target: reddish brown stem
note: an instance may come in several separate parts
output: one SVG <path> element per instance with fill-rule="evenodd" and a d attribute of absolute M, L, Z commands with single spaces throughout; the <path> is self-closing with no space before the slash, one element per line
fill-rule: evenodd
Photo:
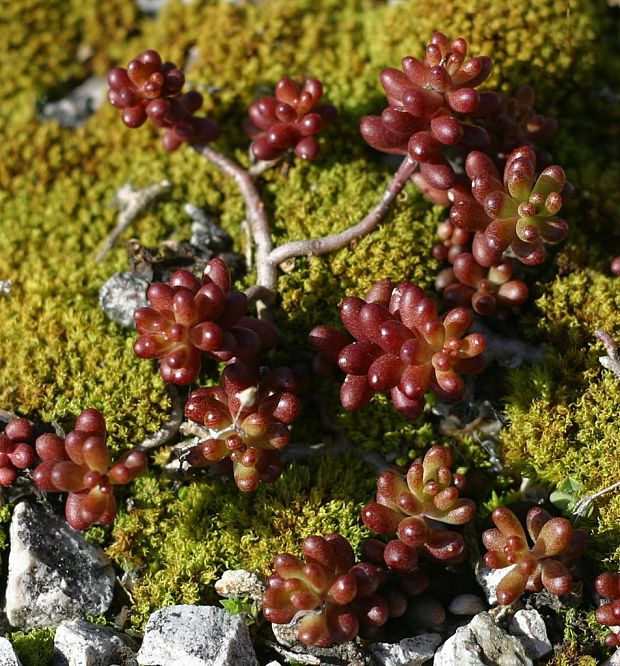
<path fill-rule="evenodd" d="M 609 333 L 602 329 L 596 329 L 594 334 L 603 344 L 607 352 L 607 356 L 599 358 L 599 362 L 607 369 L 620 378 L 620 355 L 618 351 L 618 346 Z"/>
<path fill-rule="evenodd" d="M 357 224 L 339 233 L 315 239 L 293 241 L 272 250 L 268 256 L 269 262 L 275 266 L 288 259 L 299 256 L 317 256 L 336 251 L 346 246 L 351 242 L 364 236 L 374 229 L 384 218 L 395 198 L 402 190 L 417 166 L 417 162 L 412 160 L 407 155 L 387 187 L 380 200 L 366 216 Z"/>
<path fill-rule="evenodd" d="M 193 146 L 195 150 L 216 166 L 226 175 L 235 181 L 245 202 L 248 220 L 256 247 L 256 253 L 257 285 L 262 287 L 271 292 L 275 292 L 277 284 L 277 276 L 276 267 L 269 262 L 268 258 L 273 246 L 268 219 L 265 209 L 264 203 L 260 197 L 250 173 L 236 162 L 208 146 Z"/>
<path fill-rule="evenodd" d="M 417 162 L 406 157 L 388 185 L 380 200 L 366 216 L 357 224 L 339 233 L 315 239 L 293 241 L 274 249 L 269 223 L 264 204 L 257 190 L 251 173 L 236 162 L 208 146 L 193 146 L 195 150 L 235 181 L 245 201 L 249 225 L 256 248 L 255 262 L 257 273 L 256 285 L 246 292 L 250 300 L 261 300 L 267 303 L 274 301 L 277 284 L 277 266 L 287 259 L 299 256 L 317 256 L 338 250 L 369 233 L 382 221 L 396 197 L 402 190 L 417 166 Z"/>

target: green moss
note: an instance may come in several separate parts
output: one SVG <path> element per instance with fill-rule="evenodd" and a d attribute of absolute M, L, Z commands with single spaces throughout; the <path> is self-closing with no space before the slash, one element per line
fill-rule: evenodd
<path fill-rule="evenodd" d="M 558 614 L 553 619 L 563 636 L 563 643 L 555 649 L 553 656 L 549 662 L 550 666 L 595 666 L 603 661 L 607 655 L 608 651 L 604 646 L 604 637 L 609 633 L 608 628 L 597 623 L 593 612 L 587 612 L 580 609 L 569 608 L 560 610 Z"/>
<path fill-rule="evenodd" d="M 597 360 L 603 350 L 592 334 L 596 328 L 603 328 L 616 338 L 620 338 L 620 294 L 617 278 L 607 277 L 593 271 L 585 270 L 555 280 L 537 301 L 540 318 L 536 324 L 536 337 L 545 343 L 545 365 L 531 368 L 527 367 L 513 373 L 511 379 L 512 385 L 506 411 L 511 423 L 503 437 L 505 459 L 511 466 L 529 476 L 543 480 L 553 489 L 568 475 L 583 484 L 583 494 L 591 493 L 616 481 L 620 476 L 620 464 L 617 453 L 619 431 L 617 411 L 620 400 L 620 382 L 612 373 L 602 368 Z M 617 531 L 620 514 L 620 495 L 613 493 L 597 501 L 599 510 L 593 536 L 598 554 L 617 564 L 620 560 L 620 536 Z"/>
<path fill-rule="evenodd" d="M 80 75 L 84 69 L 77 59 L 80 36 L 80 15 L 77 9 L 79 3 L 62 0 L 25 0 L 19 4 L 3 0 L 0 4 L 0 41 L 2 52 L 0 71 L 0 95 L 3 101 L 0 117 L 0 127 L 11 124 L 13 114 L 19 118 L 33 117 L 40 95 L 60 88 L 72 78 Z"/>
<path fill-rule="evenodd" d="M 42 628 L 24 632 L 18 631 L 4 635 L 12 644 L 17 655 L 24 666 L 51 666 L 53 659 L 53 645 L 55 630 L 54 628 Z"/>
<path fill-rule="evenodd" d="M 398 67 L 403 56 L 410 55 L 422 58 L 430 36 L 436 31 L 441 31 L 451 39 L 461 36 L 467 40 L 469 54 L 490 56 L 494 61 L 493 73 L 485 84 L 488 89 L 499 89 L 503 92 L 513 92 L 518 85 L 527 82 L 534 86 L 540 102 L 553 104 L 565 80 L 582 81 L 588 77 L 596 58 L 596 40 L 604 20 L 602 5 L 584 0 L 569 2 L 565 0 L 551 0 L 547 2 L 532 2 L 521 0 L 507 4 L 481 0 L 464 0 L 460 2 L 429 3 L 424 0 L 410 0 L 401 3 L 387 4 L 374 15 L 368 15 L 367 40 L 370 45 L 371 57 L 377 67 Z"/>
<path fill-rule="evenodd" d="M 134 626 L 142 626 L 149 614 L 161 606 L 177 603 L 196 603 L 214 600 L 213 583 L 225 569 L 241 568 L 268 573 L 274 556 L 279 552 L 299 553 L 301 540 L 311 534 L 342 533 L 355 547 L 367 532 L 360 524 L 358 512 L 371 495 L 374 483 L 363 464 L 355 458 L 344 456 L 336 460 L 324 458 L 313 459 L 309 465 L 293 465 L 274 485 L 264 485 L 253 495 L 243 494 L 230 482 L 203 476 L 179 486 L 150 474 L 137 480 L 134 485 L 135 509 L 117 519 L 108 553 L 122 569 L 136 569 L 137 581 L 132 590 L 134 601 L 131 621 Z"/>

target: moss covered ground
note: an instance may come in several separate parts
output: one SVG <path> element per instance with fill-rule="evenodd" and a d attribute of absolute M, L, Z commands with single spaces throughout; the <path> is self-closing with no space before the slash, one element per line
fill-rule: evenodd
<path fill-rule="evenodd" d="M 597 363 L 602 350 L 592 331 L 601 326 L 620 339 L 620 287 L 609 274 L 610 257 L 620 253 L 620 167 L 618 163 L 618 10 L 589 0 L 483 1 L 273 0 L 261 2 L 169 1 L 155 18 L 141 13 L 128 0 L 0 0 L 0 280 L 12 280 L 11 293 L 0 297 L 0 407 L 34 419 L 70 424 L 80 411 L 90 406 L 104 411 L 114 450 L 125 450 L 159 427 L 169 414 L 170 398 L 153 365 L 132 354 L 134 334 L 108 321 L 97 305 L 98 288 L 111 274 L 128 268 L 122 243 L 100 264 L 93 258 L 115 222 L 114 192 L 127 181 L 140 188 L 167 177 L 173 189 L 138 220 L 121 240 L 136 236 L 146 246 L 190 235 L 184 202 L 203 207 L 242 244 L 243 203 L 233 184 L 189 149 L 165 155 L 153 130 L 125 130 L 113 108 L 104 105 L 80 129 L 66 129 L 37 115 L 43 103 L 61 97 L 81 81 L 152 47 L 183 66 L 191 52 L 188 85 L 204 93 L 206 110 L 225 128 L 218 148 L 247 162 L 247 142 L 239 128 L 248 104 L 283 75 L 321 77 L 329 99 L 341 110 L 337 123 L 324 134 L 324 157 L 313 163 L 294 163 L 286 174 L 275 168 L 260 179 L 277 242 L 338 231 L 363 217 L 389 179 L 391 165 L 364 146 L 356 127 L 362 114 L 380 112 L 384 100 L 377 73 L 408 54 L 420 56 L 433 30 L 466 37 L 473 52 L 492 56 L 496 64 L 490 84 L 509 94 L 525 82 L 536 86 L 538 110 L 558 117 L 561 128 L 550 149 L 575 185 L 576 195 L 565 211 L 572 234 L 539 274 L 532 300 L 512 331 L 545 348 L 544 362 L 510 372 L 497 399 L 509 422 L 502 434 L 504 460 L 511 472 L 535 478 L 552 490 L 567 477 L 578 479 L 587 494 L 620 478 L 618 409 L 620 382 Z M 133 626 L 140 627 L 152 610 L 166 603 L 213 601 L 212 582 L 223 569 L 240 566 L 265 571 L 273 553 L 293 550 L 305 535 L 339 530 L 356 542 L 362 534 L 358 509 L 372 497 L 374 472 L 349 454 L 294 464 L 277 483 L 241 498 L 233 484 L 200 475 L 184 481 L 165 480 L 157 465 L 133 487 L 133 511 L 122 510 L 114 529 L 101 537 L 120 570 L 135 570 Z M 385 277 L 431 286 L 438 266 L 429 254 L 436 225 L 445 215 L 409 187 L 381 228 L 351 247 L 324 258 L 300 259 L 280 280 L 281 308 L 277 318 L 291 359 L 304 344 L 307 330 L 319 322 L 336 323 L 336 306 L 345 294 L 362 294 L 374 280 Z M 415 425 L 406 423 L 378 398 L 363 413 L 334 415 L 355 446 L 400 458 L 421 453 L 430 443 L 446 440 L 429 410 Z M 620 566 L 620 493 L 600 499 L 591 519 L 593 561 Z M 292 433 L 295 440 L 314 444 L 323 435 L 311 410 Z M 484 457 L 475 443 L 455 441 L 462 465 L 472 465 Z M 336 385 L 327 383 L 319 389 L 335 406 Z M 207 366 L 200 382 L 216 379 L 215 366 Z"/>

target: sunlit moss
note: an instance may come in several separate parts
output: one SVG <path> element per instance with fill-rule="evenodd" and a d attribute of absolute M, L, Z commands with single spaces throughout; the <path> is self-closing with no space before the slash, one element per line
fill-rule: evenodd
<path fill-rule="evenodd" d="M 593 337 L 595 328 L 603 328 L 618 340 L 620 336 L 620 293 L 617 278 L 604 276 L 593 271 L 585 270 L 555 280 L 537 302 L 540 312 L 536 336 L 545 343 L 545 362 L 543 366 L 521 369 L 511 375 L 512 385 L 506 411 L 511 423 L 503 437 L 505 459 L 511 466 L 529 476 L 543 480 L 553 488 L 568 476 L 583 484 L 583 494 L 591 493 L 615 482 L 620 476 L 620 462 L 617 455 L 618 432 L 618 405 L 620 401 L 620 380 L 602 367 L 597 359 L 603 352 L 601 344 Z M 593 540 L 600 555 L 616 563 L 620 562 L 620 538 L 617 527 L 620 516 L 620 495 L 614 493 L 597 500 L 598 519 L 593 525 Z"/>
<path fill-rule="evenodd" d="M 50 666 L 53 661 L 53 647 L 55 628 L 38 628 L 27 632 L 16 631 L 5 635 L 12 645 L 23 666 Z"/>
<path fill-rule="evenodd" d="M 311 534 L 341 533 L 356 546 L 367 533 L 359 518 L 360 507 L 371 498 L 374 483 L 363 464 L 351 455 L 336 459 L 318 458 L 305 465 L 293 465 L 274 485 L 262 485 L 255 494 L 242 494 L 231 481 L 227 483 L 218 478 L 201 478 L 178 485 L 151 475 L 139 478 L 134 485 L 135 509 L 117 519 L 108 553 L 121 568 L 136 570 L 137 580 L 131 591 L 136 604 L 132 611 L 132 625 L 141 626 L 151 612 L 163 605 L 213 601 L 213 582 L 226 569 L 243 568 L 268 574 L 274 556 L 279 552 L 298 553 L 302 539 Z"/>

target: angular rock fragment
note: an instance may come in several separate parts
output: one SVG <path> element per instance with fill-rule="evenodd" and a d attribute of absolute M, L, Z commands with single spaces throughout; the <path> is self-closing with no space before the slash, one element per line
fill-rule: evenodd
<path fill-rule="evenodd" d="M 378 643 L 372 644 L 369 648 L 374 657 L 376 662 L 382 666 L 421 666 L 433 657 L 436 649 L 441 642 L 441 635 L 434 633 L 429 634 L 425 634 L 402 640 L 398 643 Z"/>
<path fill-rule="evenodd" d="M 82 620 L 75 620 L 62 623 L 57 629 L 54 639 L 54 666 L 109 666 L 113 664 L 120 666 L 129 666 L 138 647 L 137 643 L 128 636 L 109 627 L 98 625 Z"/>
<path fill-rule="evenodd" d="M 159 666 L 165 664 L 177 664 L 185 666 L 229 666 L 236 664 L 247 666 L 259 666 L 247 627 L 242 616 L 231 616 L 226 610 L 212 606 L 202 606 L 181 605 L 166 607 L 157 611 L 151 615 L 147 623 L 143 642 L 137 656 L 137 663 L 143 666 Z"/>
<path fill-rule="evenodd" d="M 262 596 L 266 589 L 265 583 L 257 574 L 241 569 L 225 571 L 221 578 L 215 584 L 215 590 L 220 596 L 228 598 L 243 597 L 247 597 L 253 601 L 260 601 Z"/>
<path fill-rule="evenodd" d="M 134 327 L 134 313 L 137 308 L 149 306 L 146 294 L 149 284 L 147 280 L 131 272 L 122 272 L 114 275 L 101 286 L 99 293 L 99 302 L 102 309 L 111 320 L 125 327 Z"/>
<path fill-rule="evenodd" d="M 495 666 L 533 666 L 533 661 L 527 655 L 521 642 L 497 626 L 488 612 L 482 612 L 474 617 L 468 625 L 458 628 L 455 634 L 446 641 L 435 654 L 433 666 L 487 666 L 491 663 Z"/>
<path fill-rule="evenodd" d="M 539 612 L 533 609 L 527 610 L 518 610 L 510 621 L 509 630 L 512 635 L 520 639 L 524 646 L 528 655 L 534 660 L 539 659 L 552 651 L 552 645 L 548 637 L 545 623 Z"/>
<path fill-rule="evenodd" d="M 0 666 L 22 666 L 21 662 L 15 653 L 12 645 L 9 640 L 3 637 L 0 637 Z"/>
<path fill-rule="evenodd" d="M 46 626 L 56 626 L 65 620 L 82 618 L 88 615 L 99 615 L 107 610 L 112 601 L 115 576 L 112 566 L 100 548 L 87 542 L 81 533 L 68 526 L 64 519 L 52 514 L 33 504 L 22 502 L 15 507 L 10 528 L 10 544 L 5 612 L 10 625 L 25 630 Z"/>

